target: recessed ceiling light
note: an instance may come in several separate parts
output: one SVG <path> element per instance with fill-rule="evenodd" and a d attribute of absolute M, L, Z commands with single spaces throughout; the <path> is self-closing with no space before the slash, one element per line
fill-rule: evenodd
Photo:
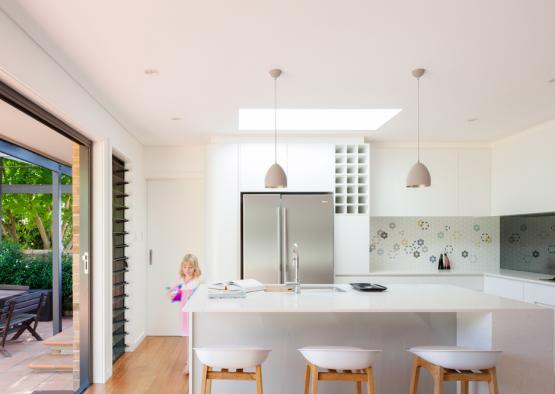
<path fill-rule="evenodd" d="M 471 118 L 467 119 L 467 122 L 475 122 L 479 120 L 478 118 Z"/>
<path fill-rule="evenodd" d="M 371 131 L 376 130 L 382 126 L 399 113 L 402 109 L 279 109 L 277 112 L 278 128 L 281 130 L 293 130 L 297 131 L 312 130 L 324 131 L 327 130 Z M 274 130 L 274 109 L 242 109 L 239 109 L 239 130 Z"/>
<path fill-rule="evenodd" d="M 150 69 L 145 69 L 144 72 L 145 74 L 150 76 L 159 75 L 160 73 L 157 69 L 149 68 Z"/>
<path fill-rule="evenodd" d="M 171 120 L 174 121 L 178 121 L 182 119 L 179 117 L 172 117 Z"/>

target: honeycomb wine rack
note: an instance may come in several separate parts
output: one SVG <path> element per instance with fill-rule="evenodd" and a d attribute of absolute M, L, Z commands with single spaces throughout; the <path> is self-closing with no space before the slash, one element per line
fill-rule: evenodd
<path fill-rule="evenodd" d="M 349 145 L 335 145 L 335 214 L 367 214 L 369 210 L 369 144 L 351 144 Z"/>

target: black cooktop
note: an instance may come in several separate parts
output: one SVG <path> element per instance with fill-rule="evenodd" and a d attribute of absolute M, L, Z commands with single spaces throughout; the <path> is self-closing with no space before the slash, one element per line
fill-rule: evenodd
<path fill-rule="evenodd" d="M 366 283 L 350 283 L 353 288 L 354 289 L 358 291 L 369 292 L 379 292 L 387 290 L 387 287 L 378 284 Z"/>

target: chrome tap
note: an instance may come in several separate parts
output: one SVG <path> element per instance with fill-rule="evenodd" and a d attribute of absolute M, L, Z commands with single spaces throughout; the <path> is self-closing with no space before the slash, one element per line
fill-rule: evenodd
<path fill-rule="evenodd" d="M 294 243 L 292 249 L 292 264 L 294 265 L 295 273 L 295 282 L 290 282 L 290 284 L 294 286 L 295 293 L 298 294 L 300 293 L 301 287 L 300 279 L 299 274 L 299 247 L 297 243 Z"/>

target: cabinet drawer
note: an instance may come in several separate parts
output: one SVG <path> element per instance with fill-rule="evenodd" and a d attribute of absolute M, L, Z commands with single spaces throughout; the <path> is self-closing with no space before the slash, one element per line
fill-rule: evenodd
<path fill-rule="evenodd" d="M 493 277 L 486 276 L 484 279 L 484 293 L 491 294 L 520 301 L 524 301 L 524 282 L 508 279 Z"/>
<path fill-rule="evenodd" d="M 524 292 L 526 302 L 535 303 L 541 304 L 555 309 L 555 286 L 548 286 L 539 284 L 525 283 Z"/>
<path fill-rule="evenodd" d="M 554 311 L 554 328 L 555 326 L 555 286 L 548 286 L 539 284 L 525 283 L 524 291 L 525 301 L 531 303 L 537 304 L 543 306 L 552 308 Z M 554 330 L 554 342 L 555 340 L 555 328 Z"/>

